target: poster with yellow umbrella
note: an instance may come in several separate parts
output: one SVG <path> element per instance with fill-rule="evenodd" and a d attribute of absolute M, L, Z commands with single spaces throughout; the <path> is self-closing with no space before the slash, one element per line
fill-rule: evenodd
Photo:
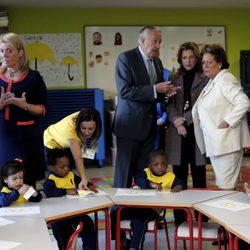
<path fill-rule="evenodd" d="M 71 65 L 75 65 L 74 64 L 78 65 L 78 63 L 76 59 L 77 58 L 75 58 L 71 56 L 67 56 L 63 58 L 60 64 L 60 65 L 64 65 L 67 66 L 68 72 L 68 77 L 71 82 L 74 78 L 74 76 L 71 76 L 70 71 L 70 69 Z"/>
<path fill-rule="evenodd" d="M 83 82 L 82 62 L 81 39 L 81 33 L 59 33 L 57 34 L 32 34 L 22 35 L 23 40 L 25 41 L 30 63 L 31 68 L 39 71 L 43 78 L 48 88 L 53 87 L 68 87 L 77 86 L 82 87 L 84 83 Z"/>
<path fill-rule="evenodd" d="M 34 60 L 35 66 L 35 70 L 38 70 L 37 65 L 37 61 L 38 63 L 38 60 L 41 65 L 46 59 L 50 61 L 53 65 L 55 64 L 55 60 L 54 53 L 50 47 L 46 44 L 42 43 L 38 41 L 34 41 L 36 42 L 28 43 L 27 45 L 27 49 L 30 63 L 32 64 Z"/>

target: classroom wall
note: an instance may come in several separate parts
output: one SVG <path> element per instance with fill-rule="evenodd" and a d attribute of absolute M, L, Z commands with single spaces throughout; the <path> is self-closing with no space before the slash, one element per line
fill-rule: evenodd
<path fill-rule="evenodd" d="M 118 9 L 68 8 L 61 8 L 57 9 L 47 8 L 0 8 L 0 11 L 8 11 L 9 17 L 10 31 L 20 34 L 50 33 L 66 33 L 79 32 L 83 34 L 83 25 L 147 25 L 226 25 L 226 42 L 228 58 L 231 65 L 230 68 L 231 72 L 235 74 L 238 79 L 240 76 L 240 68 L 239 64 L 240 50 L 250 50 L 250 31 L 249 27 L 250 19 L 250 9 Z M 84 57 L 84 49 L 83 52 L 83 72 L 85 72 Z"/>

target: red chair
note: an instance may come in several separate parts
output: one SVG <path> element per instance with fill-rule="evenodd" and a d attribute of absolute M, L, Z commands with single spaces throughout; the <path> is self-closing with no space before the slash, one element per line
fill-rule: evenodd
<path fill-rule="evenodd" d="M 84 223 L 80 222 L 76 229 L 71 236 L 68 242 L 67 249 L 68 250 L 76 250 L 76 248 L 77 238 L 79 234 L 83 229 L 83 224 Z"/>
<path fill-rule="evenodd" d="M 170 250 L 170 243 L 168 233 L 167 222 L 165 216 L 166 210 L 165 212 L 165 208 L 162 213 L 158 218 L 148 222 L 147 234 L 148 233 L 153 233 L 154 235 L 154 250 L 157 250 L 157 232 L 159 225 L 162 225 L 164 227 L 165 231 L 166 238 L 168 249 L 169 250 Z M 122 231 L 129 232 L 130 235 L 131 233 L 131 229 L 130 224 L 131 220 L 121 220 L 120 225 L 120 230 Z"/>
<path fill-rule="evenodd" d="M 225 243 L 226 241 L 226 231 L 223 227 L 216 223 L 211 221 L 206 222 L 202 223 L 202 219 L 201 218 L 202 214 L 200 212 L 199 215 L 199 219 L 198 219 L 202 225 L 201 237 L 202 241 L 218 241 L 218 250 L 222 249 L 221 248 L 221 235 L 223 235 L 223 239 Z M 176 227 L 174 237 L 174 250 L 178 249 L 177 245 L 177 241 L 179 240 L 183 240 L 184 249 L 186 249 L 186 240 L 190 240 L 189 231 L 189 226 L 188 222 L 183 222 L 183 223 Z M 199 238 L 199 229 L 198 231 L 199 226 L 198 222 L 194 221 L 193 222 L 193 240 L 198 240 Z M 187 189 L 196 190 L 215 190 L 220 191 L 223 189 L 215 188 L 189 188 Z M 228 244 L 224 243 L 224 249 L 227 250 L 227 245 Z"/>

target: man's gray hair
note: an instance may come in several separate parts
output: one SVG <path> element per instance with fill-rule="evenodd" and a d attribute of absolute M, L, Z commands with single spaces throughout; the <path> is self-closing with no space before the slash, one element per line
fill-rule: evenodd
<path fill-rule="evenodd" d="M 157 27 L 153 26 L 146 26 L 144 27 L 140 30 L 138 39 L 138 43 L 139 45 L 142 39 L 143 38 L 147 37 L 150 31 L 154 30 L 160 32 L 162 31 Z"/>

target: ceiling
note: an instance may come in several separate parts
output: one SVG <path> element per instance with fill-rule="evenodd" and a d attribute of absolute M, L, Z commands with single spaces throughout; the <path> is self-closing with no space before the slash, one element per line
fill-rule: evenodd
<path fill-rule="evenodd" d="M 136 0 L 138 1 L 132 0 L 1 0 L 0 7 L 28 7 L 37 8 L 41 7 L 56 8 L 250 8 L 250 0 Z"/>

